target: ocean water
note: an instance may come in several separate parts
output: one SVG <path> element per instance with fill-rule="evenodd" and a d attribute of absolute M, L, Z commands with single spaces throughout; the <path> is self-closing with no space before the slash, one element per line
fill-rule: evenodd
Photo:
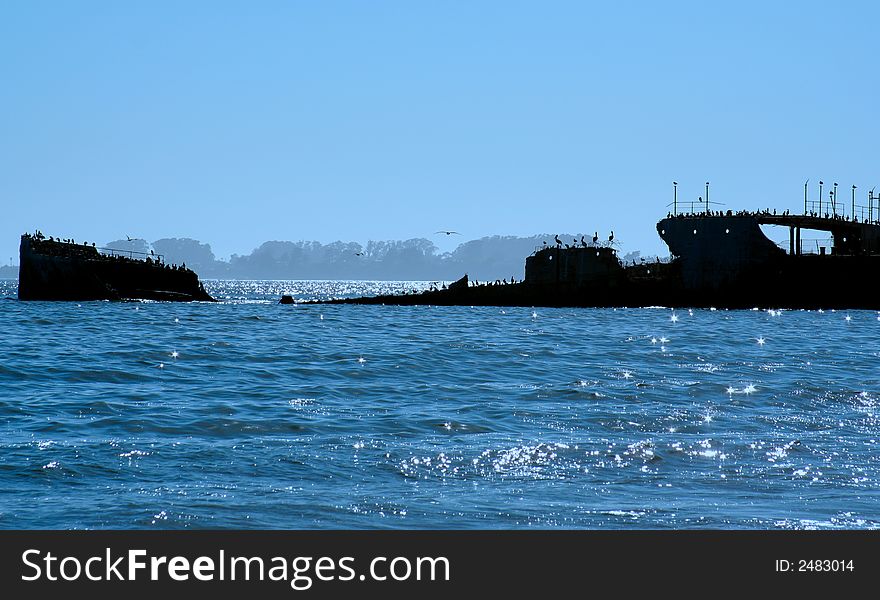
<path fill-rule="evenodd" d="M 310 298 L 418 289 L 426 283 L 208 281 L 206 285 L 220 303 L 97 302 L 63 303 L 0 301 L 3 358 L 0 362 L 0 528 L 585 528 L 860 529 L 880 526 L 880 314 L 868 311 L 762 311 L 278 305 L 281 293 Z M 0 296 L 15 297 L 15 281 L 0 281 Z"/>

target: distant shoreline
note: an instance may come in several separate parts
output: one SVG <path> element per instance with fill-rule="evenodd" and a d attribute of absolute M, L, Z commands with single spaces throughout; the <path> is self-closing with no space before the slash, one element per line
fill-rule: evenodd
<path fill-rule="evenodd" d="M 325 244 L 315 241 L 267 241 L 246 255 L 233 255 L 227 260 L 217 259 L 209 244 L 190 238 L 164 238 L 151 242 L 141 239 L 108 241 L 100 246 L 119 251 L 161 256 L 166 264 L 184 265 L 196 272 L 201 279 L 255 280 L 352 281 L 454 281 L 466 274 L 473 280 L 492 281 L 511 278 L 522 280 L 526 258 L 559 238 L 564 245 L 592 244 L 594 235 L 579 234 L 539 234 L 527 237 L 494 235 L 463 242 L 450 252 L 441 252 L 432 240 L 425 238 L 402 240 L 370 241 L 365 244 L 339 241 Z M 618 246 L 618 257 L 626 263 L 642 258 L 653 260 L 654 256 L 642 256 L 639 251 L 629 251 Z M 0 266 L 0 279 L 18 279 L 18 266 Z"/>

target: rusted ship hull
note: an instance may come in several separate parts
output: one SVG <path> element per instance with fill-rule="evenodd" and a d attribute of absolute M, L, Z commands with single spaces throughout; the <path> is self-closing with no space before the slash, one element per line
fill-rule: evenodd
<path fill-rule="evenodd" d="M 26 234 L 21 240 L 18 296 L 20 300 L 62 300 L 72 301 L 145 299 L 171 301 L 213 301 L 212 297 L 205 291 L 196 274 L 188 269 L 170 267 L 157 262 L 116 257 L 109 257 L 98 252 L 95 248 L 42 239 Z"/>
<path fill-rule="evenodd" d="M 547 247 L 526 258 L 526 275 L 523 283 L 475 286 L 464 280 L 448 289 L 409 294 L 334 300 L 330 302 L 365 304 L 581 307 L 634 307 L 657 306 L 680 307 L 823 309 L 880 309 L 880 297 L 869 283 L 880 273 L 880 225 L 835 216 L 828 218 L 806 215 L 776 215 L 762 213 L 676 215 L 659 221 L 656 229 L 671 250 L 671 261 L 623 266 L 611 247 Z M 802 253 L 801 229 L 815 229 L 828 232 L 834 240 L 826 252 L 811 254 Z M 790 227 L 790 245 L 787 251 L 765 237 L 759 226 L 766 224 Z"/>

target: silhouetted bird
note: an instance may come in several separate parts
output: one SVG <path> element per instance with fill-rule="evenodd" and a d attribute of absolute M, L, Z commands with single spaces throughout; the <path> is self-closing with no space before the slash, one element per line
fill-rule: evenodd
<path fill-rule="evenodd" d="M 611 232 L 608 240 L 610 246 L 613 242 L 614 238 L 614 234 L 613 229 Z"/>
<path fill-rule="evenodd" d="M 557 246 L 560 246 L 562 243 L 558 236 L 559 235 L 555 235 L 555 242 Z"/>
<path fill-rule="evenodd" d="M 356 253 L 356 256 L 363 256 L 364 254 L 363 252 L 360 252 Z"/>
<path fill-rule="evenodd" d="M 598 232 L 595 232 L 592 240 L 594 245 L 598 242 Z"/>
<path fill-rule="evenodd" d="M 580 242 L 580 243 L 582 247 L 586 247 L 587 245 L 585 241 L 585 239 L 583 235 L 582 236 Z"/>
<path fill-rule="evenodd" d="M 450 235 L 455 234 L 460 235 L 460 233 L 455 231 L 441 231 L 443 230 L 435 232 L 435 233 L 439 234 L 443 233 L 442 234 Z"/>

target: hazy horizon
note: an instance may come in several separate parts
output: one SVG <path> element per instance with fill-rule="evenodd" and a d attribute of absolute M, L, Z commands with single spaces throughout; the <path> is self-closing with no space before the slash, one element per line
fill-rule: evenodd
<path fill-rule="evenodd" d="M 303 240 L 295 241 L 267 240 L 246 254 L 217 257 L 210 243 L 190 238 L 164 238 L 150 242 L 140 238 L 114 240 L 97 244 L 98 248 L 108 248 L 120 251 L 161 255 L 167 264 L 186 264 L 204 279 L 323 279 L 398 280 L 435 280 L 454 281 L 466 273 L 474 280 L 523 279 L 526 258 L 545 244 L 553 245 L 555 236 L 559 235 L 564 245 L 579 245 L 582 238 L 588 244 L 592 242 L 592 234 L 577 233 L 542 234 L 528 236 L 487 236 L 473 240 L 462 240 L 452 251 L 445 251 L 427 238 L 411 238 L 407 240 L 370 240 L 366 243 L 338 240 L 328 243 Z M 655 257 L 636 251 L 628 251 L 615 242 L 618 255 L 626 262 L 642 257 Z M 0 277 L 17 277 L 17 264 L 0 266 Z M 92 242 L 73 238 L 77 244 Z M 52 232 L 40 232 L 50 238 Z M 606 245 L 606 240 L 599 240 L 600 245 Z"/>

